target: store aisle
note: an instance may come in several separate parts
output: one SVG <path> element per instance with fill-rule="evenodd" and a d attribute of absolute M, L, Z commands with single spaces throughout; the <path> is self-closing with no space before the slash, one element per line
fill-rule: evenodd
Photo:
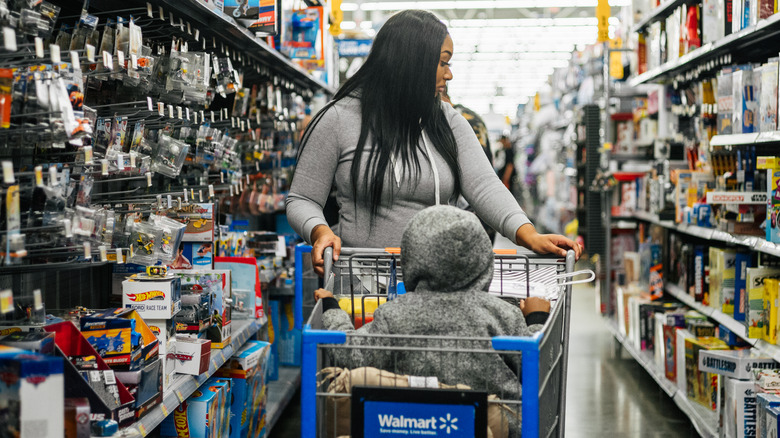
<path fill-rule="evenodd" d="M 622 359 L 615 356 L 615 342 L 596 310 L 596 291 L 592 286 L 575 287 L 573 294 L 567 400 L 566 436 L 571 438 L 590 437 L 610 438 L 645 437 L 693 437 L 698 435 L 687 418 L 641 366 L 626 352 L 622 352 Z"/>

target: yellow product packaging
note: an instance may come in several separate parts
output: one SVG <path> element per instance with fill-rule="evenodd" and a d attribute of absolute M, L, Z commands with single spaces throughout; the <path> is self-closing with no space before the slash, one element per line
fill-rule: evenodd
<path fill-rule="evenodd" d="M 768 278 L 764 280 L 764 313 L 765 317 L 764 326 L 764 340 L 772 344 L 776 344 L 778 336 L 778 291 L 780 288 L 780 280 L 773 278 Z"/>
<path fill-rule="evenodd" d="M 385 297 L 368 297 L 364 298 L 360 296 L 354 296 L 354 318 L 355 328 L 359 328 L 364 324 L 373 321 L 373 314 L 376 309 L 387 301 Z M 353 308 L 353 299 L 349 297 L 339 297 L 338 300 L 340 308 L 352 316 Z"/>

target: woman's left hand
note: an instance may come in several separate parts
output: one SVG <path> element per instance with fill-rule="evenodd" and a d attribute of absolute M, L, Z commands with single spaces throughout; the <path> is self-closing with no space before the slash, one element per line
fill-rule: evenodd
<path fill-rule="evenodd" d="M 565 236 L 553 234 L 539 234 L 531 224 L 527 224 L 520 227 L 516 233 L 516 239 L 517 243 L 539 254 L 556 254 L 564 258 L 568 250 L 573 250 L 577 260 L 581 256 L 583 249 L 580 245 Z"/>

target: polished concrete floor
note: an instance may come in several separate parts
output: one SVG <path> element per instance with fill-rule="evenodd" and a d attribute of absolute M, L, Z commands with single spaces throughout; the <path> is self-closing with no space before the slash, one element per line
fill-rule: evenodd
<path fill-rule="evenodd" d="M 566 437 L 586 437 L 613 438 L 624 437 L 696 437 L 696 431 L 670 398 L 662 391 L 648 374 L 625 351 L 616 358 L 614 339 L 607 330 L 596 310 L 596 293 L 592 287 L 577 287 L 574 291 L 568 379 L 566 418 Z M 300 411 L 299 398 L 297 394 L 271 433 L 270 438 L 300 438 Z"/>

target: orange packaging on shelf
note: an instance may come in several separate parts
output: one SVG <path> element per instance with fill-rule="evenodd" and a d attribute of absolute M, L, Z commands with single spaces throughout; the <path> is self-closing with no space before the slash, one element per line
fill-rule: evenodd
<path fill-rule="evenodd" d="M 10 121 L 12 101 L 13 73 L 13 69 L 0 69 L 0 128 L 6 129 L 10 127 Z"/>

